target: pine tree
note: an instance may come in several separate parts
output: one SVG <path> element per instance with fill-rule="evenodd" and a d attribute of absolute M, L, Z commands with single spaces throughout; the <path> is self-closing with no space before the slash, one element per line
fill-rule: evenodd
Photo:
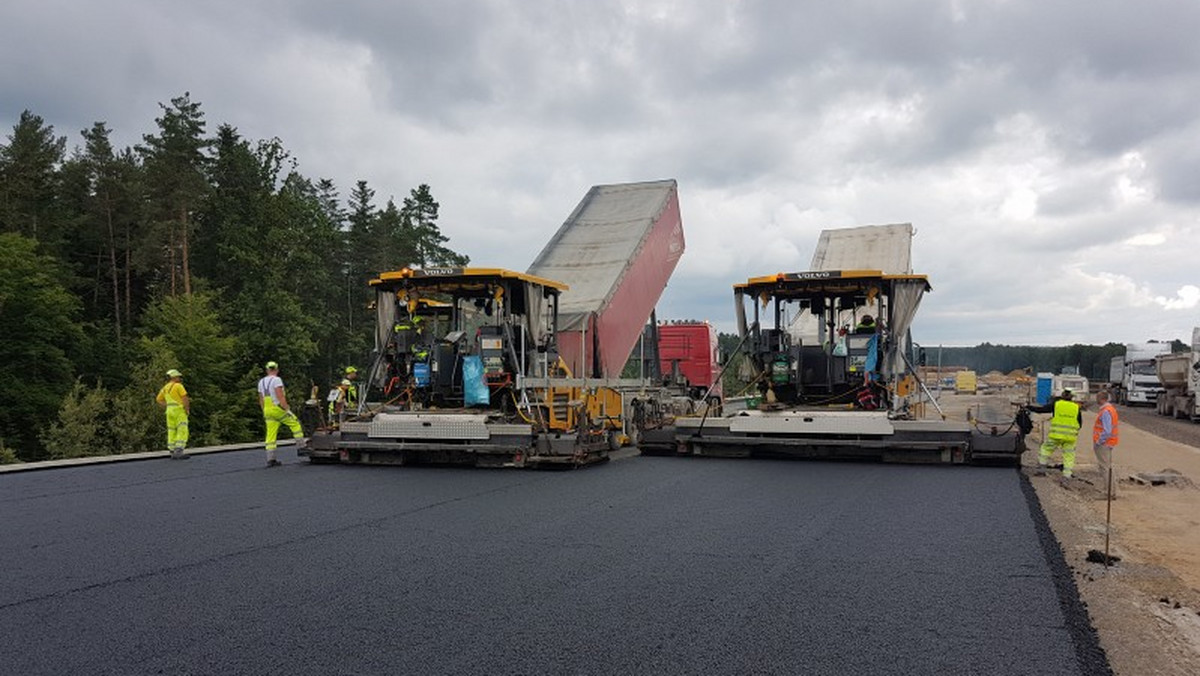
<path fill-rule="evenodd" d="M 28 461 L 39 457 L 38 433 L 53 417 L 74 380 L 72 355 L 84 336 L 77 321 L 80 303 L 63 283 L 62 267 L 56 259 L 37 252 L 37 242 L 14 233 L 0 233 L 0 316 L 4 316 L 4 334 L 0 346 L 0 402 L 0 436 Z"/>
<path fill-rule="evenodd" d="M 190 94 L 185 92 L 183 96 L 172 99 L 170 106 L 159 104 L 164 114 L 156 120 L 159 134 L 143 136 L 144 145 L 137 147 L 143 156 L 152 189 L 152 204 L 157 219 L 166 226 L 166 251 L 170 293 L 174 296 L 178 291 L 177 282 L 181 282 L 183 293 L 189 296 L 192 291 L 191 258 L 192 214 L 200 205 L 208 189 L 206 173 L 210 161 L 207 152 L 213 143 L 204 137 L 205 122 L 199 103 L 190 101 Z"/>
<path fill-rule="evenodd" d="M 84 150 L 77 159 L 85 169 L 88 189 L 86 214 L 90 222 L 90 230 L 98 234 L 101 241 L 101 258 L 111 303 L 111 319 L 118 344 L 122 341 L 124 327 L 130 324 L 129 273 L 129 257 L 128 242 L 140 219 L 137 168 L 131 151 L 127 150 L 119 156 L 114 151 L 109 138 L 111 132 L 103 122 L 97 122 L 89 129 L 81 132 L 85 142 Z"/>
<path fill-rule="evenodd" d="M 404 237 L 407 246 L 414 250 L 414 261 L 423 266 L 445 266 L 458 267 L 465 266 L 469 261 L 468 257 L 454 252 L 444 245 L 449 241 L 441 232 L 437 222 L 440 205 L 433 198 L 428 184 L 422 184 L 411 191 L 410 196 L 404 199 L 401 211 Z"/>
<path fill-rule="evenodd" d="M 196 216 L 202 230 L 197 235 L 196 268 L 219 288 L 232 295 L 241 294 L 247 286 L 255 286 L 268 259 L 264 244 L 271 224 L 266 217 L 270 195 L 269 179 L 259 157 L 233 126 L 223 125 L 218 128 L 211 171 L 211 185 L 204 207 Z"/>
<path fill-rule="evenodd" d="M 374 224 L 374 270 L 375 274 L 390 270 L 400 269 L 406 267 L 425 267 L 425 260 L 421 254 L 418 241 L 408 220 L 392 199 L 389 199 L 383 209 L 378 212 Z"/>
<path fill-rule="evenodd" d="M 59 234 L 56 230 L 55 212 L 58 183 L 57 171 L 65 156 L 66 137 L 55 137 L 53 126 L 47 125 L 41 117 L 25 109 L 8 137 L 8 143 L 0 146 L 0 232 L 18 233 L 48 245 L 46 251 L 57 251 Z"/>
<path fill-rule="evenodd" d="M 348 237 L 349 251 L 348 271 L 356 288 L 363 289 L 368 280 L 379 271 L 374 268 L 374 257 L 378 244 L 373 235 L 377 218 L 377 210 L 372 203 L 375 193 L 364 180 L 359 180 L 351 192 L 347 220 L 349 227 Z"/>

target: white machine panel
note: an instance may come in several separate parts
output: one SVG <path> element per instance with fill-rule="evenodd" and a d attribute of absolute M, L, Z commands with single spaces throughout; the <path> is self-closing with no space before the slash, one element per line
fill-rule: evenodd
<path fill-rule="evenodd" d="M 801 434 L 873 435 L 877 436 L 894 434 L 894 428 L 886 412 L 862 411 L 781 411 L 757 415 L 753 412 L 731 418 L 729 422 L 730 433 L 755 434 Z"/>
<path fill-rule="evenodd" d="M 380 413 L 372 420 L 369 438 L 484 440 L 489 439 L 489 432 L 486 424 L 487 414 L 468 414 L 464 413 L 446 414 L 419 412 L 409 413 Z"/>

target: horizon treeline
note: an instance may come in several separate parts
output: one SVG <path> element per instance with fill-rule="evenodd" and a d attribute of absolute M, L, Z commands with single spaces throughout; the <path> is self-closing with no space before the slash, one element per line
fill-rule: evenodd
<path fill-rule="evenodd" d="M 192 400 L 191 446 L 250 441 L 260 438 L 261 419 L 254 388 L 266 360 L 278 360 L 292 399 L 304 400 L 315 385 L 324 390 L 347 365 L 360 365 L 370 351 L 374 318 L 367 281 L 382 271 L 413 265 L 466 265 L 468 258 L 450 249 L 437 223 L 439 206 L 427 184 L 412 188 L 398 205 L 391 197 L 380 206 L 375 189 L 359 179 L 345 198 L 331 180 L 307 178 L 279 139 L 247 140 L 229 123 L 210 131 L 201 106 L 186 93 L 161 106 L 154 128 L 132 147 L 114 148 L 106 122 L 96 122 L 72 145 L 38 114 L 25 110 L 0 148 L 0 463 L 156 450 L 165 447 L 164 416 L 152 400 L 170 367 L 180 369 Z"/>
<path fill-rule="evenodd" d="M 1107 382 L 1112 357 L 1125 354 L 1125 344 L 1109 342 L 1103 345 L 1075 344 L 1064 346 L 1039 346 L 994 344 L 986 342 L 970 347 L 923 347 L 927 366 L 963 367 L 981 374 L 997 371 L 1007 374 L 1017 370 L 1026 370 L 1032 375 L 1045 372 L 1059 374 L 1066 367 L 1077 368 L 1079 373 L 1091 381 Z M 722 380 L 726 396 L 735 396 L 747 389 L 747 384 L 740 379 L 736 368 L 728 368 Z M 740 341 L 739 335 L 722 333 L 718 337 L 720 349 L 725 354 L 731 354 Z M 1185 351 L 1189 347 L 1178 338 L 1170 342 L 1171 352 Z M 919 360 L 919 355 L 914 354 L 911 358 L 915 366 Z"/>

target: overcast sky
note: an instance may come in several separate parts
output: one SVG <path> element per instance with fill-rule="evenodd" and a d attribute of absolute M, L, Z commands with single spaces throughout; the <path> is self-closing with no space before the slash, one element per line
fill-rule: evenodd
<path fill-rule="evenodd" d="M 524 270 L 592 184 L 676 178 L 688 247 L 659 305 L 659 318 L 704 318 L 732 331 L 731 285 L 750 276 L 807 269 L 822 228 L 912 222 L 914 268 L 934 285 L 915 321 L 914 339 L 926 345 L 1105 343 L 1189 337 L 1200 317 L 1200 4 L 1189 0 L 850 0 L 673 1 L 538 0 L 318 1 L 6 0 L 0 4 L 0 125 L 6 138 L 23 109 L 30 109 L 78 146 L 79 131 L 102 119 L 124 146 L 153 131 L 160 104 L 186 91 L 202 105 L 210 130 L 229 122 L 249 139 L 279 137 L 309 178 L 332 178 L 346 195 L 356 179 L 367 179 L 382 201 L 426 182 L 441 205 L 441 230 L 476 264 Z"/>

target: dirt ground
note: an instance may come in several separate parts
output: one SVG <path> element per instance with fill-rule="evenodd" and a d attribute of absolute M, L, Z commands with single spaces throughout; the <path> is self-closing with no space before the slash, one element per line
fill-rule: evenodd
<path fill-rule="evenodd" d="M 1166 439 L 1136 425 L 1162 432 L 1163 425 L 1190 425 L 1132 410 L 1122 418 L 1119 446 L 1115 454 L 1114 476 L 1118 478 L 1117 498 L 1111 504 L 1111 520 L 1108 528 L 1109 552 L 1121 559 L 1110 567 L 1086 561 L 1089 550 L 1105 551 L 1107 502 L 1090 442 L 1096 407 L 1094 401 L 1083 414 L 1084 429 L 1079 436 L 1075 478 L 1064 486 L 1058 469 L 1042 476 L 1036 471 L 1037 453 L 1049 415 L 1035 414 L 1037 426 L 1028 439 L 1022 463 L 1074 575 L 1075 582 L 1112 667 L 1117 675 L 1165 674 L 1182 676 L 1200 673 L 1200 447 Z M 1021 399 L 1016 395 L 950 395 L 939 398 L 948 417 L 959 419 L 968 408 L 981 420 L 996 421 L 1016 410 L 1009 402 Z M 1138 482 L 1131 477 L 1142 473 L 1161 474 L 1165 470 L 1181 476 L 1157 486 Z M 1173 428 L 1168 436 L 1191 437 L 1191 429 Z"/>

